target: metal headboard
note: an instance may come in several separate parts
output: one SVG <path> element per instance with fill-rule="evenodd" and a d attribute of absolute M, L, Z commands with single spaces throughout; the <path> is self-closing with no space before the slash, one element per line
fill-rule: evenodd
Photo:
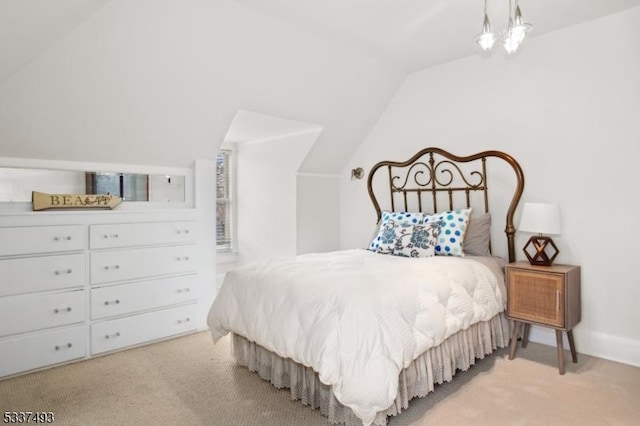
<path fill-rule="evenodd" d="M 421 150 L 405 162 L 382 161 L 373 166 L 368 177 L 368 192 L 380 221 L 382 211 L 373 189 L 373 182 L 376 172 L 385 167 L 387 168 L 392 211 L 409 211 L 409 201 L 416 200 L 418 211 L 432 213 L 448 209 L 460 208 L 458 198 L 453 196 L 459 193 L 464 195 L 465 207 L 471 207 L 471 193 L 482 192 L 484 212 L 489 212 L 489 204 L 486 163 L 487 158 L 494 157 L 504 160 L 514 170 L 516 177 L 516 186 L 506 214 L 506 226 L 505 231 L 507 238 L 509 262 L 515 261 L 514 237 L 515 229 L 513 222 L 515 210 L 524 190 L 524 175 L 518 162 L 508 154 L 498 151 L 486 151 L 463 157 L 457 156 L 439 148 L 432 147 Z M 448 202 L 444 207 L 438 205 L 438 194 L 446 193 Z M 399 195 L 400 205 L 395 202 Z"/>

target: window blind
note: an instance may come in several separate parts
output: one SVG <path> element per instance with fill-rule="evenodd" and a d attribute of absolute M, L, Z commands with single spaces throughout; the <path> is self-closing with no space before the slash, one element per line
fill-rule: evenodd
<path fill-rule="evenodd" d="M 231 169 L 231 151 L 226 150 L 222 150 L 217 154 L 216 169 L 216 197 L 217 201 L 216 210 L 216 233 L 217 251 L 231 251 L 232 247 L 232 234 L 231 211 L 232 207 L 231 198 Z"/>

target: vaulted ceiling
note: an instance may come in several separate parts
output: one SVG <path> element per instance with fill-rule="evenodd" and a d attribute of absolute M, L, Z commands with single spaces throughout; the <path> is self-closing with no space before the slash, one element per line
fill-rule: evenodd
<path fill-rule="evenodd" d="M 411 72 L 474 54 L 472 39 L 481 31 L 484 0 L 241 0 L 236 0 L 323 36 L 356 48 L 384 61 L 398 65 L 406 71 Z M 640 0 L 519 0 L 525 22 L 534 24 L 533 36 L 580 23 L 632 7 L 640 5 Z M 494 31 L 500 31 L 506 27 L 509 13 L 509 0 L 487 0 L 487 9 Z"/>
<path fill-rule="evenodd" d="M 481 29 L 483 0 L 235 0 L 241 3 L 313 33 L 359 50 L 409 72 L 457 59 L 475 53 L 471 40 Z M 110 0 L 0 0 L 0 82 L 49 48 L 60 38 L 72 31 Z M 534 36 L 640 5 L 640 0 L 519 0 L 525 21 L 534 24 Z M 508 14 L 508 0 L 488 0 L 488 12 L 495 31 L 504 29 Z"/>
<path fill-rule="evenodd" d="M 387 106 L 409 72 L 475 54 L 472 38 L 481 30 L 483 0 L 25 0 L 0 0 L 0 150 L 3 156 L 80 161 L 126 162 L 187 167 L 196 158 L 212 158 L 225 137 L 240 140 L 259 137 L 308 123 L 323 129 L 300 168 L 301 172 L 339 174 Z M 526 21 L 535 25 L 533 36 L 640 5 L 640 0 L 519 0 Z M 489 14 L 496 31 L 506 24 L 508 0 L 488 0 Z M 232 126 L 237 122 L 243 123 L 243 133 Z M 263 120 L 265 114 L 286 120 Z"/>
<path fill-rule="evenodd" d="M 5 79 L 33 59 L 41 54 L 53 45 L 59 39 L 70 32 L 110 0 L 57 0 L 53 1 L 43 0 L 0 0 L 0 81 Z"/>

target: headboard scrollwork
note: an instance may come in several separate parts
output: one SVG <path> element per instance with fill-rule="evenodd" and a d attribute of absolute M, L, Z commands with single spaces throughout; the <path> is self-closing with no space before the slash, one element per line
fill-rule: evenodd
<path fill-rule="evenodd" d="M 516 185 L 507 211 L 505 232 L 507 237 L 509 262 L 515 261 L 514 237 L 515 231 L 513 220 L 515 211 L 524 189 L 524 175 L 518 162 L 508 154 L 498 151 L 486 151 L 463 157 L 454 155 L 442 149 L 432 147 L 421 150 L 405 162 L 383 161 L 373 166 L 368 177 L 368 192 L 380 221 L 382 210 L 373 188 L 373 183 L 376 172 L 383 168 L 387 169 L 392 211 L 402 210 L 409 211 L 409 201 L 416 200 L 418 210 L 431 213 L 449 209 L 460 208 L 456 194 L 464 194 L 465 207 L 471 207 L 471 194 L 481 192 L 483 201 L 483 210 L 489 213 L 489 203 L 487 179 L 487 158 L 494 157 L 505 161 L 513 170 L 516 176 Z M 445 194 L 446 200 L 444 207 L 438 204 L 441 199 L 438 194 Z M 399 195 L 401 206 L 395 206 Z M 431 208 L 426 207 L 429 203 Z"/>

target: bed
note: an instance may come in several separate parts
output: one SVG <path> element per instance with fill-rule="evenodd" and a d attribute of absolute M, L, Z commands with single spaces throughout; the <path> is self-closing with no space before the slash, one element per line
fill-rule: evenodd
<path fill-rule="evenodd" d="M 367 248 L 275 258 L 233 269 L 227 273 L 221 289 L 209 312 L 208 322 L 214 341 L 231 332 L 233 355 L 238 363 L 254 371 L 277 387 L 288 387 L 293 398 L 320 410 L 331 422 L 352 425 L 386 425 L 388 416 L 399 415 L 412 398 L 426 396 L 438 384 L 452 379 L 456 371 L 466 369 L 498 348 L 506 347 L 509 342 L 509 326 L 505 316 L 506 292 L 502 271 L 505 261 L 515 261 L 513 217 L 524 187 L 524 176 L 516 160 L 500 151 L 488 151 L 465 157 L 456 156 L 440 148 L 425 148 L 404 162 L 381 161 L 372 168 L 367 179 L 368 191 L 378 218 L 376 234 Z M 497 198 L 506 202 L 504 208 L 507 260 L 492 255 L 492 244 L 486 221 L 490 217 L 487 162 L 497 162 L 511 174 L 509 194 Z M 496 175 L 499 183 L 504 184 L 504 175 Z"/>

